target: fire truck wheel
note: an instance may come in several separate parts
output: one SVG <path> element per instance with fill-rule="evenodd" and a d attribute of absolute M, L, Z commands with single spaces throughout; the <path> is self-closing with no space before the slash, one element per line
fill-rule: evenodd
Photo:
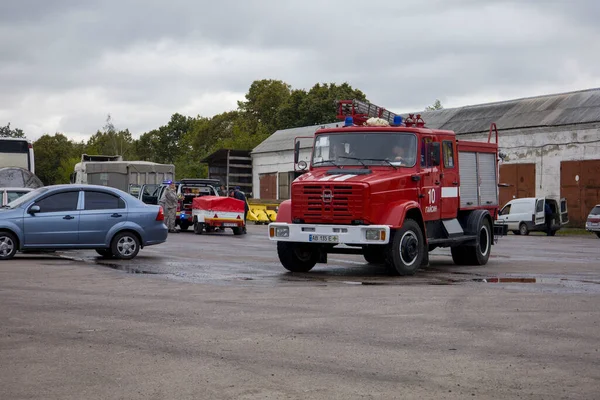
<path fill-rule="evenodd" d="M 451 248 L 451 252 L 453 260 L 457 265 L 483 265 L 487 264 L 490 254 L 493 237 L 492 236 L 491 226 L 489 220 L 483 219 L 481 224 L 479 227 L 478 236 L 475 246 L 468 246 L 464 245 Z"/>
<path fill-rule="evenodd" d="M 363 255 L 365 259 L 368 263 L 375 264 L 384 264 L 386 261 L 386 255 L 385 246 L 381 245 L 366 245 L 363 250 Z"/>
<path fill-rule="evenodd" d="M 202 234 L 204 230 L 204 224 L 202 223 L 196 222 L 194 225 L 194 233 L 198 235 Z"/>
<path fill-rule="evenodd" d="M 412 219 L 406 219 L 401 229 L 397 230 L 394 235 L 389 251 L 388 257 L 391 265 L 396 273 L 402 276 L 415 274 L 419 267 L 421 266 L 425 250 L 421 228 L 417 222 Z"/>
<path fill-rule="evenodd" d="M 286 269 L 292 272 L 308 272 L 314 267 L 319 259 L 319 250 L 313 245 L 303 243 L 285 242 L 279 241 L 277 244 L 277 252 L 281 263 Z"/>

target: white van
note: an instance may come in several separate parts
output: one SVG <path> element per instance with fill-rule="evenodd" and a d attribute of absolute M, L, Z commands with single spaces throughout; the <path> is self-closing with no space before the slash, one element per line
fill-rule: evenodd
<path fill-rule="evenodd" d="M 527 235 L 533 231 L 539 231 L 546 232 L 545 207 L 545 203 L 548 203 L 552 211 L 552 220 L 551 231 L 546 233 L 550 236 L 554 236 L 556 232 L 569 222 L 568 219 L 567 204 L 566 199 L 555 200 L 551 198 L 520 198 L 509 201 L 501 210 L 497 219 L 498 223 L 507 225 L 508 231 L 512 231 L 515 235 Z"/>

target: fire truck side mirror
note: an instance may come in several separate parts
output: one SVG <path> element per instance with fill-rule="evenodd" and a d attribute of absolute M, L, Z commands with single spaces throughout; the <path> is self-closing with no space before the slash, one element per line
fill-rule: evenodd
<path fill-rule="evenodd" d="M 298 141 L 296 141 L 294 148 L 294 163 L 297 164 L 299 160 L 300 146 L 300 142 Z"/>
<path fill-rule="evenodd" d="M 437 142 L 436 143 L 432 143 L 431 151 L 431 155 L 432 165 L 435 166 L 440 166 L 441 162 L 441 157 L 440 144 L 441 143 Z"/>

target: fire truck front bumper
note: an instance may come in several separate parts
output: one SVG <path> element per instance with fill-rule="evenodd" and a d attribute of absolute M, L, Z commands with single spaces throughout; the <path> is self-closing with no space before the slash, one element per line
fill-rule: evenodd
<path fill-rule="evenodd" d="M 273 241 L 301 242 L 306 243 L 333 244 L 368 245 L 381 245 L 389 243 L 390 233 L 390 227 L 382 225 L 331 225 L 303 224 L 271 223 L 269 226 L 269 238 Z"/>

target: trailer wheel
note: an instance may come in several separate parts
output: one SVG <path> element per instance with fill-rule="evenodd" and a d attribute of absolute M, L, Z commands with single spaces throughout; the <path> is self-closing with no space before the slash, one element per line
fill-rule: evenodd
<path fill-rule="evenodd" d="M 233 228 L 232 228 L 234 236 L 235 235 L 242 235 L 243 233 L 243 228 L 241 227 L 235 227 Z"/>
<path fill-rule="evenodd" d="M 277 244 L 277 251 L 280 261 L 285 269 L 292 272 L 308 272 L 315 266 L 319 259 L 319 250 L 313 245 L 303 243 L 285 242 L 279 241 Z"/>
<path fill-rule="evenodd" d="M 493 238 L 489 220 L 485 217 L 481 223 L 478 230 L 476 242 L 475 246 L 470 246 L 464 245 L 451 248 L 451 252 L 454 263 L 458 265 L 483 265 L 487 264 L 491 251 L 491 247 Z"/>
<path fill-rule="evenodd" d="M 198 235 L 201 235 L 203 232 L 204 228 L 204 224 L 202 223 L 197 222 L 195 223 L 194 224 L 194 233 Z"/>
<path fill-rule="evenodd" d="M 386 251 L 385 246 L 381 245 L 368 245 L 363 247 L 363 255 L 365 259 L 368 263 L 375 264 L 384 264 L 386 261 Z"/>
<path fill-rule="evenodd" d="M 388 258 L 390 266 L 394 266 L 390 270 L 402 276 L 415 274 L 421 265 L 425 250 L 425 246 L 423 240 L 423 235 L 419 225 L 414 219 L 406 219 L 401 229 L 397 230 L 394 234 L 393 239 L 388 247 Z"/>

